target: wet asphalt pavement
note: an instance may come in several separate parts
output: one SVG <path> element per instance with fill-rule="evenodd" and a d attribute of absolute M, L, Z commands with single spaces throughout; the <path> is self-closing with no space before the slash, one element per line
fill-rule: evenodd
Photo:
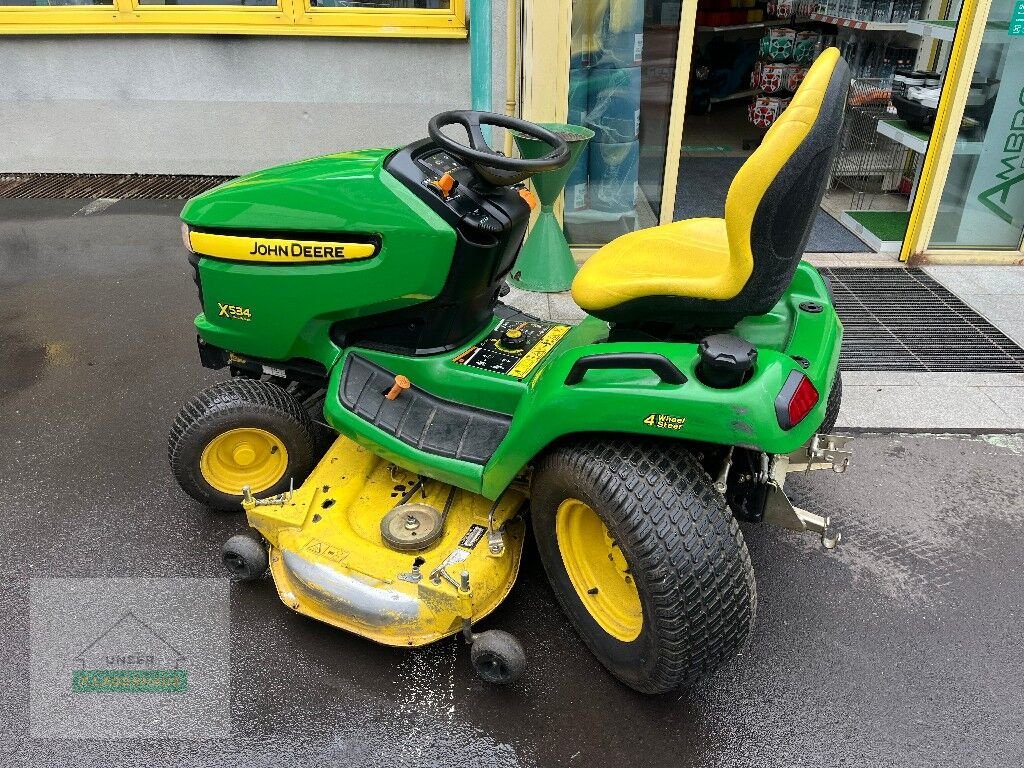
<path fill-rule="evenodd" d="M 848 474 L 817 473 L 794 482 L 796 502 L 836 517 L 845 537 L 840 550 L 827 554 L 813 538 L 760 527 L 745 530 L 758 578 L 759 616 L 750 649 L 724 671 L 690 691 L 652 699 L 621 687 L 589 656 L 558 611 L 533 552 L 528 549 L 518 586 L 485 626 L 510 629 L 523 640 L 531 662 L 524 682 L 511 689 L 491 689 L 473 676 L 466 647 L 454 640 L 415 652 L 389 650 L 291 613 L 280 604 L 270 582 L 231 586 L 231 738 L 201 741 L 87 741 L 31 739 L 27 714 L 28 581 L 41 576 L 158 576 L 222 578 L 218 549 L 228 536 L 245 528 L 243 515 L 209 513 L 178 490 L 166 468 L 166 432 L 181 401 L 220 376 L 199 367 L 191 323 L 197 299 L 177 227 L 177 202 L 121 202 L 97 214 L 72 216 L 86 201 L 0 201 L 0 477 L 3 622 L 0 626 L 0 765 L 433 766 L 1021 766 L 1024 762 L 1022 593 L 1024 589 L 1024 437 L 861 436 Z"/>

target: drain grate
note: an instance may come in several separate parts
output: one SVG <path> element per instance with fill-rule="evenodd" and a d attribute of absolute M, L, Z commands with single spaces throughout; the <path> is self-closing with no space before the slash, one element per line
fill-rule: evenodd
<path fill-rule="evenodd" d="M 1024 350 L 979 314 L 921 269 L 883 268 L 833 268 L 820 271 L 831 281 L 837 310 L 845 329 L 841 365 L 842 370 L 857 371 L 980 372 L 1024 372 Z"/>
<path fill-rule="evenodd" d="M 129 199 L 186 199 L 216 186 L 235 177 L 229 176 L 136 174 L 18 173 L 0 173 L 0 198 L 80 198 L 91 199 L 106 198 Z"/>

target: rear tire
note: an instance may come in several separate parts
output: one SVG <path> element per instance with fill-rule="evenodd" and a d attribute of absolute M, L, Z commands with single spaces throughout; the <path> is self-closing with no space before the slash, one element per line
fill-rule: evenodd
<path fill-rule="evenodd" d="M 326 423 L 324 409 L 326 398 L 326 390 L 321 390 L 303 401 L 303 405 L 311 419 L 315 441 L 317 461 L 323 456 L 338 437 L 338 433 Z"/>
<path fill-rule="evenodd" d="M 556 448 L 538 462 L 532 484 L 532 519 L 537 546 L 554 593 L 578 633 L 601 663 L 619 680 L 642 693 L 660 693 L 688 685 L 716 671 L 747 642 L 756 611 L 756 587 L 750 558 L 740 528 L 697 459 L 681 443 L 613 437 L 590 439 Z M 602 549 L 599 524 L 603 525 L 605 545 Z"/>
<path fill-rule="evenodd" d="M 179 411 L 169 435 L 168 455 L 172 471 L 181 488 L 195 499 L 215 509 L 240 510 L 244 485 L 248 485 L 254 495 L 263 497 L 276 495 L 302 483 L 313 468 L 316 457 L 316 441 L 312 422 L 302 405 L 281 388 L 265 382 L 236 378 L 215 385 L 195 395 Z"/>
<path fill-rule="evenodd" d="M 831 434 L 834 429 L 837 422 L 841 406 L 842 394 L 842 381 L 841 372 L 837 371 L 835 379 L 832 388 L 829 393 L 826 406 L 826 414 L 821 426 L 818 431 L 824 434 Z"/>

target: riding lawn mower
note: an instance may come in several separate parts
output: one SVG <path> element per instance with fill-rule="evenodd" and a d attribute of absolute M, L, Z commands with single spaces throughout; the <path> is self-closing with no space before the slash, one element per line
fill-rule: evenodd
<path fill-rule="evenodd" d="M 524 182 L 569 161 L 565 134 L 520 119 L 483 112 L 445 112 L 429 121 L 429 137 L 399 149 L 354 151 L 297 162 L 244 176 L 189 200 L 181 215 L 203 309 L 195 320 L 201 363 L 232 375 L 187 401 L 171 428 L 169 456 L 175 478 L 187 493 L 214 509 L 244 509 L 252 533 L 233 537 L 223 547 L 223 562 L 237 579 L 263 579 L 268 567 L 281 600 L 292 610 L 389 646 L 416 647 L 461 633 L 470 643 L 473 668 L 489 683 L 511 683 L 525 670 L 525 650 L 510 632 L 476 629 L 513 589 L 529 527 L 556 598 L 586 645 L 615 677 L 638 691 L 656 693 L 685 686 L 718 669 L 748 641 L 757 603 L 754 573 L 739 521 L 813 532 L 830 548 L 840 539 L 827 517 L 793 506 L 783 487 L 788 474 L 815 469 L 845 470 L 850 458 L 846 439 L 831 434 L 842 398 L 838 366 L 842 332 L 825 280 L 801 257 L 835 153 L 850 74 L 837 49 L 822 53 L 791 102 L 730 186 L 724 217 L 687 220 L 626 234 L 598 251 L 579 269 L 571 295 L 588 316 L 576 326 L 533 317 L 501 302 L 536 201 Z M 509 157 L 490 149 L 482 125 L 509 129 L 548 145 L 538 159 Z"/>

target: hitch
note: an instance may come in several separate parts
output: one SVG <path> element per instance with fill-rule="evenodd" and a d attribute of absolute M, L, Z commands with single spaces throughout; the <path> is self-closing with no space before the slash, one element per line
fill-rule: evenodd
<path fill-rule="evenodd" d="M 832 550 L 841 542 L 841 534 L 833 525 L 830 517 L 816 514 L 793 505 L 783 488 L 786 477 L 789 473 L 828 469 L 841 474 L 848 469 L 853 454 L 848 447 L 853 438 L 817 433 L 806 445 L 788 455 L 778 455 L 773 458 L 766 486 L 766 498 L 763 522 L 790 530 L 820 534 L 822 545 L 827 549 Z"/>
<path fill-rule="evenodd" d="M 778 457 L 778 459 L 785 458 L 790 465 L 786 472 L 807 471 L 831 468 L 835 473 L 842 474 L 847 470 L 853 453 L 846 447 L 852 442 L 852 438 L 825 434 L 816 434 L 808 444 L 784 457 Z"/>
<path fill-rule="evenodd" d="M 832 525 L 831 518 L 813 513 L 793 505 L 781 486 L 773 478 L 767 485 L 767 495 L 763 522 L 780 527 L 800 532 L 812 532 L 820 535 L 822 545 L 829 550 L 834 549 L 841 542 L 841 533 Z"/>

